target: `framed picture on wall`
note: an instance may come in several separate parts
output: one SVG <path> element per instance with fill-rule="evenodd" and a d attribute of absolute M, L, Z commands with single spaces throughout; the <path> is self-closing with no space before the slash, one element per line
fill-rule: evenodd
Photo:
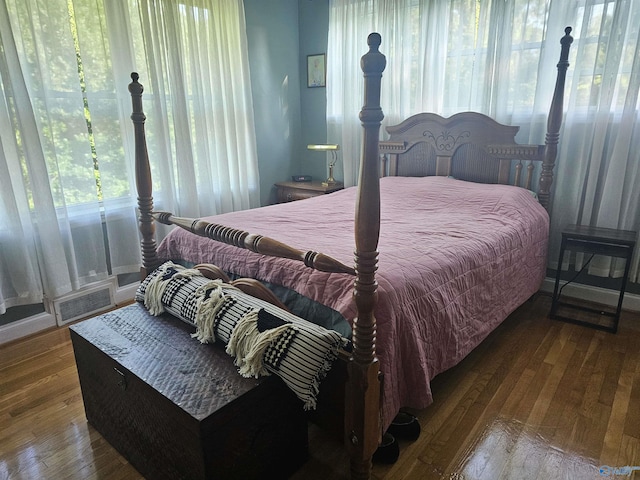
<path fill-rule="evenodd" d="M 309 88 L 322 87 L 326 87 L 326 54 L 307 55 L 307 85 Z"/>

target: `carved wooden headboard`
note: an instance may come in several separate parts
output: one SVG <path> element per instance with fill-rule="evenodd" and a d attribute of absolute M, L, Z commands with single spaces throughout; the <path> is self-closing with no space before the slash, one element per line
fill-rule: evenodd
<path fill-rule="evenodd" d="M 421 113 L 408 118 L 398 125 L 386 127 L 391 139 L 380 143 L 380 153 L 385 155 L 386 163 L 383 174 L 393 176 L 429 176 L 433 175 L 452 176 L 458 179 L 483 183 L 515 184 L 532 190 L 533 182 L 534 162 L 544 160 L 545 145 L 519 145 L 514 139 L 520 127 L 500 124 L 488 116 L 474 112 L 464 112 L 446 118 L 430 113 Z"/>

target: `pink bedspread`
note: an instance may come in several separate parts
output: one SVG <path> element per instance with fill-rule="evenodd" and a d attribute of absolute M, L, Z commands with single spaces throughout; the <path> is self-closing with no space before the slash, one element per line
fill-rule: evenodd
<path fill-rule="evenodd" d="M 432 402 L 430 379 L 458 363 L 516 308 L 538 290 L 545 275 L 549 216 L 527 190 L 509 186 L 476 184 L 443 177 L 389 177 L 381 179 L 381 234 L 379 243 L 378 302 L 375 312 L 377 320 L 377 354 L 385 377 L 383 399 L 383 423 L 386 428 L 400 407 L 424 408 Z M 351 266 L 355 247 L 353 228 L 356 188 L 349 188 L 332 194 L 305 200 L 211 217 L 210 221 L 271 237 L 303 250 L 314 250 L 328 254 Z M 181 259 L 196 263 L 214 263 L 227 271 L 283 285 L 339 311 L 351 322 L 357 312 L 352 297 L 353 277 L 345 274 L 328 274 L 309 270 L 300 263 L 289 260 L 270 258 L 205 239 L 176 228 L 159 246 L 159 255 L 165 259 Z"/>

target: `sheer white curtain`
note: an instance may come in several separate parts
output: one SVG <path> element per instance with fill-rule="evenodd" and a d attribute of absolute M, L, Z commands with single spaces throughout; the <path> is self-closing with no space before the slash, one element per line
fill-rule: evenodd
<path fill-rule="evenodd" d="M 250 85 L 248 55 L 243 4 L 241 0 L 191 0 L 179 3 L 165 0 L 119 0 L 130 5 L 134 45 L 144 45 L 144 49 L 137 47 L 140 82 L 144 84 L 147 97 L 145 108 L 150 155 L 154 162 L 154 178 L 160 178 L 154 194 L 160 206 L 179 215 L 200 216 L 250 208 L 259 205 L 259 184 L 252 98 Z"/>
<path fill-rule="evenodd" d="M 525 2 L 458 0 L 331 0 L 328 57 L 328 133 L 345 144 L 345 183 L 352 185 L 357 177 L 357 162 L 351 160 L 359 158 L 346 150 L 351 146 L 358 152 L 359 142 L 350 140 L 361 131 L 355 113 L 360 110 L 362 82 L 358 58 L 367 49 L 364 40 L 369 32 L 376 31 L 382 35 L 382 50 L 387 57 L 387 68 L 383 75 L 382 98 L 385 119 L 382 125 L 392 125 L 413 114 L 428 111 L 447 116 L 460 111 L 471 110 L 480 111 L 506 122 L 515 116 L 538 127 L 522 133 L 523 137 L 544 131 L 544 115 L 550 101 L 555 79 L 553 72 L 558 59 L 559 41 L 565 26 L 562 19 L 547 22 L 548 4 L 543 0 Z M 550 55 L 544 50 L 547 28 L 554 32 Z"/>
<path fill-rule="evenodd" d="M 140 263 L 133 170 L 134 149 L 130 116 L 131 102 L 127 87 L 131 71 L 138 71 L 145 88 L 145 106 L 155 193 L 159 207 L 178 214 L 200 216 L 253 207 L 259 203 L 258 175 L 243 4 L 241 0 L 163 0 L 117 0 L 86 2 L 75 0 L 0 0 L 0 85 L 3 95 L 0 107 L 0 313 L 10 306 L 41 301 L 43 296 L 54 298 L 113 274 L 137 271 Z"/>
<path fill-rule="evenodd" d="M 43 293 L 39 280 L 39 272 L 36 260 L 35 239 L 27 207 L 28 203 L 23 189 L 14 190 L 14 184 L 19 185 L 22 180 L 13 178 L 21 172 L 18 159 L 16 142 L 0 134 L 0 314 L 5 313 L 6 308 L 21 304 L 36 303 L 41 300 Z M 7 48 L 3 41 L 0 45 L 8 54 L 0 57 L 0 72 L 4 74 L 15 65 L 15 59 L 11 54 L 14 49 Z M 0 102 L 0 132 L 12 131 L 12 127 L 6 102 Z M 6 20 L 4 4 L 0 4 L 0 31 L 7 31 L 10 27 Z"/>
<path fill-rule="evenodd" d="M 381 103 L 385 116 L 383 126 L 395 124 L 412 114 L 430 110 L 446 116 L 465 110 L 481 111 L 502 122 L 522 125 L 518 140 L 524 143 L 543 143 L 562 35 L 566 26 L 572 26 L 575 40 L 572 49 L 565 97 L 567 114 L 561 135 L 552 210 L 552 241 L 549 258 L 557 258 L 559 230 L 570 222 L 617 228 L 640 230 L 640 200 L 637 186 L 640 181 L 640 125 L 638 118 L 640 2 L 629 0 L 373 0 L 330 0 L 327 84 L 327 116 L 329 141 L 342 144 L 345 184 L 352 185 L 356 182 L 360 147 L 361 129 L 357 115 L 362 103 L 362 82 L 358 59 L 366 50 L 365 37 L 374 30 L 382 35 L 381 51 L 387 56 L 387 67 L 383 75 Z M 608 263 L 599 270 L 602 274 L 619 275 L 619 268 L 609 269 Z M 638 261 L 636 257 L 631 280 L 638 280 Z"/>

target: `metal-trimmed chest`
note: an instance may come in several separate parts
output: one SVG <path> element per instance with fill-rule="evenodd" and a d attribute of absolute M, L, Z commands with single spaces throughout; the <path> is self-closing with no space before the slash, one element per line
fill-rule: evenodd
<path fill-rule="evenodd" d="M 168 315 L 153 317 L 138 303 L 87 320 L 70 327 L 71 335 L 87 419 L 140 473 L 149 478 L 186 479 L 222 478 L 287 478 L 305 462 L 308 454 L 307 419 L 301 403 L 277 377 L 247 379 L 239 375 L 231 357 L 219 345 L 203 345 L 191 338 L 192 327 Z"/>

